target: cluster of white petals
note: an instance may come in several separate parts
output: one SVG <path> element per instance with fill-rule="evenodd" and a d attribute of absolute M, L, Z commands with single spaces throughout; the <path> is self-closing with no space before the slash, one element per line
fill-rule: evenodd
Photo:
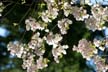
<path fill-rule="evenodd" d="M 31 70 L 31 68 L 33 65 L 37 65 L 32 63 L 34 62 L 34 60 L 34 58 L 33 60 L 34 55 L 32 55 L 29 53 L 26 55 L 29 57 L 25 58 L 27 57 L 23 58 L 23 64 L 22 65 L 23 69 L 27 69 L 27 72 L 31 72 L 29 71 L 33 72 L 33 70 Z M 36 70 L 36 67 L 35 68 Z"/>
<path fill-rule="evenodd" d="M 108 10 L 108 7 L 103 8 L 101 5 L 97 4 L 95 6 L 94 4 L 91 10 L 94 17 L 99 21 L 102 19 L 107 21 L 108 13 L 107 14 Z"/>
<path fill-rule="evenodd" d="M 103 39 L 98 39 L 94 38 L 93 42 L 94 46 L 101 50 L 102 51 L 106 50 L 105 49 L 105 45 L 107 42 Z"/>
<path fill-rule="evenodd" d="M 101 39 L 94 38 L 93 43 L 93 45 L 89 40 L 89 42 L 85 39 L 80 40 L 77 47 L 74 45 L 73 47 L 73 51 L 76 51 L 82 54 L 83 58 L 84 58 L 89 61 L 90 61 L 92 58 L 95 65 L 96 69 L 95 68 L 96 72 L 106 72 L 108 69 L 108 64 L 106 62 L 106 56 L 108 56 L 104 54 L 98 55 L 100 53 L 97 51 L 101 50 L 103 53 L 105 50 L 105 48 L 108 43 L 108 40 L 106 39 L 99 38 Z"/>
<path fill-rule="evenodd" d="M 93 31 L 98 30 L 102 30 L 106 27 L 104 25 L 106 21 L 107 23 L 108 19 L 108 7 L 103 8 L 101 5 L 97 4 L 95 6 L 94 4 L 91 8 L 91 10 L 92 16 L 91 14 L 89 18 L 85 20 L 86 25 L 88 29 Z"/>
<path fill-rule="evenodd" d="M 54 61 L 55 59 L 56 63 L 59 63 L 59 58 L 62 57 L 63 54 L 66 54 L 66 49 L 69 48 L 68 45 L 60 45 L 60 41 L 62 40 L 62 36 L 59 34 L 54 34 L 51 32 L 45 37 L 43 38 L 45 39 L 47 44 L 50 45 L 54 46 L 52 48 L 52 54 L 54 58 Z"/>
<path fill-rule="evenodd" d="M 35 61 L 34 58 L 35 56 L 29 53 L 27 56 L 27 58 L 23 58 L 23 64 L 22 65 L 23 69 L 27 69 L 27 72 L 34 72 L 39 70 L 37 69 L 44 69 L 42 68 L 49 66 L 47 65 L 48 59 L 44 58 L 41 56 Z"/>
<path fill-rule="evenodd" d="M 54 6 L 56 6 L 55 1 L 56 0 L 43 0 L 47 3 L 47 7 L 48 9 L 44 11 L 43 10 L 41 17 L 42 19 L 45 23 L 52 22 L 53 19 L 57 18 L 59 9 L 56 7 Z"/>
<path fill-rule="evenodd" d="M 70 14 L 72 13 L 72 8 L 71 4 L 70 4 L 67 2 L 66 1 L 63 5 L 64 14 L 66 17 Z"/>
<path fill-rule="evenodd" d="M 74 6 L 73 4 L 77 3 L 76 2 L 76 0 L 67 1 L 65 0 L 43 0 L 47 7 L 47 9 L 42 11 L 38 14 L 42 15 L 38 17 L 41 19 L 39 21 L 34 18 L 31 17 L 25 20 L 26 28 L 27 31 L 31 30 L 33 33 L 33 34 L 30 41 L 26 44 L 24 44 L 20 42 L 9 42 L 8 46 L 7 44 L 8 49 L 10 52 L 10 54 L 15 55 L 19 58 L 22 58 L 23 62 L 22 67 L 28 71 L 26 72 L 34 72 L 38 70 L 38 69 L 42 69 L 48 66 L 48 64 L 49 60 L 43 56 L 45 53 L 47 49 L 45 47 L 46 42 L 50 47 L 50 45 L 52 46 L 52 50 L 51 51 L 55 62 L 57 63 L 61 62 L 59 60 L 62 56 L 63 55 L 67 54 L 66 49 L 70 48 L 69 47 L 67 44 L 63 45 L 61 43 L 63 39 L 63 36 L 61 35 L 67 34 L 67 30 L 69 30 L 69 27 L 74 21 L 70 20 L 71 19 L 73 19 L 73 16 L 76 20 L 75 21 L 83 21 L 88 29 L 94 31 L 98 30 L 102 30 L 106 27 L 104 26 L 105 22 L 108 22 L 108 7 L 103 8 L 102 6 L 98 4 L 91 6 L 91 10 L 90 13 L 92 14 L 88 14 L 87 9 L 82 6 Z M 100 57 L 94 55 L 98 55 L 98 51 L 97 48 L 104 52 L 106 46 L 107 48 L 108 46 L 108 40 L 107 38 L 104 40 L 93 39 L 93 43 L 90 41 L 85 40 L 87 39 L 81 39 L 76 47 L 74 44 L 73 49 L 73 51 L 76 51 L 82 54 L 83 58 L 87 59 L 85 60 L 89 60 L 92 58 L 93 58 L 96 65 L 97 72 L 100 72 L 108 69 L 106 65 L 105 64 L 105 59 L 103 59 Z M 53 31 L 49 31 L 48 27 L 50 23 L 51 25 L 52 24 L 54 20 L 56 20 L 54 23 L 57 23 L 57 25 L 60 31 L 60 33 L 57 33 L 53 34 Z M 0 17 L 3 10 L 3 5 L 0 1 Z M 86 0 L 86 4 L 89 4 L 89 0 Z M 43 31 L 48 34 L 44 34 L 44 36 L 42 31 Z M 84 3 L 80 1 L 81 5 L 82 4 Z M 71 16 L 72 14 L 72 17 L 70 18 L 67 17 Z M 62 14 L 63 14 L 63 16 L 59 16 Z M 42 32 L 42 37 L 41 35 Z"/>
<path fill-rule="evenodd" d="M 54 46 L 53 47 L 53 48 L 57 47 L 59 43 L 62 39 L 62 36 L 59 34 L 54 34 L 51 32 L 45 37 L 43 38 L 45 39 L 47 44 L 50 45 Z"/>
<path fill-rule="evenodd" d="M 24 44 L 21 44 L 18 42 L 13 43 L 15 42 L 9 42 L 8 46 L 7 44 L 8 50 L 9 50 L 11 55 L 15 55 L 19 58 L 21 58 L 22 55 L 24 50 Z"/>
<path fill-rule="evenodd" d="M 74 45 L 73 47 L 73 51 L 76 51 L 81 53 L 83 57 L 83 58 L 87 58 L 85 59 L 90 60 L 93 55 L 97 53 L 97 49 L 93 47 L 91 42 L 89 42 L 85 39 L 81 39 L 83 40 L 80 40 L 77 47 Z"/>
<path fill-rule="evenodd" d="M 30 42 L 28 44 L 28 48 L 33 49 L 34 53 L 38 56 L 42 56 L 45 52 L 44 44 L 44 40 L 43 39 L 39 37 L 40 33 L 37 33 L 33 35 Z"/>
<path fill-rule="evenodd" d="M 40 69 L 42 69 L 48 66 L 47 64 L 48 60 L 47 59 L 42 57 L 41 55 L 37 61 L 36 60 L 37 64 L 37 68 Z"/>
<path fill-rule="evenodd" d="M 43 13 L 42 11 L 42 16 L 41 17 L 44 22 L 49 23 L 47 22 L 52 22 L 52 20 L 56 18 L 58 14 L 58 9 L 56 8 L 52 8 L 52 9 L 44 11 Z"/>
<path fill-rule="evenodd" d="M 52 53 L 55 61 L 57 62 L 55 63 L 59 63 L 59 58 L 63 55 L 61 54 L 66 54 L 66 50 L 65 49 L 69 48 L 68 45 L 61 45 L 63 46 L 59 45 L 58 46 L 52 49 Z"/>
<path fill-rule="evenodd" d="M 101 30 L 105 27 L 102 26 L 104 23 L 102 20 L 100 24 L 100 21 L 98 21 L 92 16 L 89 17 L 89 18 L 85 20 L 86 26 L 88 29 L 93 31 L 97 30 Z"/>
<path fill-rule="evenodd" d="M 105 59 L 102 59 L 102 58 L 98 56 L 95 56 L 93 57 L 94 63 L 96 66 L 96 71 L 99 72 L 106 72 L 108 69 L 108 65 L 105 64 Z"/>
<path fill-rule="evenodd" d="M 63 19 L 58 21 L 58 25 L 57 23 L 59 29 L 60 29 L 61 34 L 67 34 L 67 30 L 69 29 L 69 25 L 72 24 L 72 21 L 67 18 L 65 18 Z"/>
<path fill-rule="evenodd" d="M 27 43 L 29 44 L 24 44 L 20 42 L 21 43 L 17 42 L 9 42 L 8 46 L 7 44 L 8 49 L 10 52 L 10 54 L 15 55 L 19 58 L 22 58 L 23 62 L 22 66 L 24 70 L 25 68 L 27 71 L 28 72 L 34 72 L 38 70 L 39 69 L 43 69 L 43 68 L 48 66 L 47 63 L 48 63 L 48 59 L 47 58 L 43 58 L 43 54 L 45 53 L 45 49 L 44 45 L 43 41 L 44 42 L 43 38 L 38 37 L 40 36 L 40 33 L 36 32 L 38 33 L 36 33 L 31 37 L 31 41 L 29 42 Z M 39 58 L 34 58 L 37 57 Z"/>
<path fill-rule="evenodd" d="M 89 14 L 87 14 L 87 10 L 86 10 L 82 7 L 73 6 L 72 9 L 72 15 L 77 19 L 75 20 L 82 21 L 83 21 L 89 17 Z"/>
<path fill-rule="evenodd" d="M 45 28 L 42 26 L 43 25 L 38 22 L 36 22 L 36 19 L 30 17 L 30 18 L 25 20 L 26 28 L 27 32 L 29 30 L 36 31 L 37 29 L 42 30 Z"/>

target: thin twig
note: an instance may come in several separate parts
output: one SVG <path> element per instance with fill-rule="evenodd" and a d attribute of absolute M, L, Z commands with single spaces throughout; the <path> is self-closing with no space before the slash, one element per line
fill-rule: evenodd
<path fill-rule="evenodd" d="M 20 24 L 29 12 L 30 11 L 33 4 L 33 1 L 30 7 L 23 17 L 22 18 L 19 23 Z M 26 30 L 25 30 L 23 35 L 21 39 L 19 40 L 22 41 L 26 32 Z"/>

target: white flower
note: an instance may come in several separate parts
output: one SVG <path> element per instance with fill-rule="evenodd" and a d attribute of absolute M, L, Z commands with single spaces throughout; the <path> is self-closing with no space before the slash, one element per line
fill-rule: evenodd
<path fill-rule="evenodd" d="M 46 62 L 45 64 L 45 57 L 44 59 L 41 55 L 37 61 L 36 60 L 37 64 L 37 68 L 39 69 L 43 69 L 43 68 L 48 66 Z"/>
<path fill-rule="evenodd" d="M 49 29 L 44 29 L 46 30 L 44 31 L 48 33 L 49 31 Z"/>
<path fill-rule="evenodd" d="M 53 56 L 55 61 L 57 62 L 55 63 L 59 63 L 59 58 L 62 54 L 66 54 L 66 50 L 64 50 L 68 48 L 68 45 L 62 45 L 64 46 L 58 45 L 58 47 L 53 48 L 52 51 Z"/>
<path fill-rule="evenodd" d="M 37 66 L 36 64 L 32 64 L 31 66 L 27 68 L 27 72 L 36 72 L 37 69 L 38 71 Z"/>
<path fill-rule="evenodd" d="M 15 43 L 9 42 L 9 45 L 8 43 L 7 47 L 10 52 L 10 54 L 15 55 L 17 55 L 18 58 L 21 58 L 22 54 L 23 54 L 24 46 L 23 44 Z"/>
<path fill-rule="evenodd" d="M 95 19 L 100 20 L 102 16 L 104 13 L 104 8 L 98 4 L 94 5 L 93 4 L 91 11 Z"/>
<path fill-rule="evenodd" d="M 99 21 L 92 16 L 89 16 L 89 18 L 85 20 L 86 25 L 88 29 L 93 31 L 97 30 L 101 30 L 105 27 L 103 26 L 104 24 L 106 22 L 101 19 L 99 20 L 101 21 Z"/>
<path fill-rule="evenodd" d="M 47 35 L 48 36 L 43 38 L 46 40 L 47 44 L 52 45 L 54 44 L 54 40 L 53 42 L 54 36 L 52 32 L 51 32 Z"/>
<path fill-rule="evenodd" d="M 47 23 L 52 21 L 51 20 L 50 18 L 49 20 L 48 14 L 48 10 L 44 11 L 46 12 L 42 12 L 42 16 L 41 16 L 43 21 Z"/>
<path fill-rule="evenodd" d="M 26 28 L 26 30 L 30 30 L 31 28 L 32 31 L 36 31 L 37 29 L 42 30 L 45 28 L 43 27 L 37 22 L 36 21 L 35 19 L 30 17 L 30 18 L 25 20 Z"/>
<path fill-rule="evenodd" d="M 107 68 L 107 65 L 105 63 L 105 59 L 102 58 L 98 56 L 94 56 L 93 59 L 96 66 L 96 70 L 97 72 L 101 72 L 105 71 L 106 72 Z"/>
<path fill-rule="evenodd" d="M 30 42 L 28 43 L 28 47 L 29 49 L 33 49 L 33 52 L 38 56 L 42 56 L 45 52 L 44 46 L 43 39 L 39 37 L 40 33 L 37 33 L 33 35 Z"/>
<path fill-rule="evenodd" d="M 67 2 L 66 1 L 63 5 L 64 14 L 66 17 L 70 14 L 72 13 L 72 9 L 71 5 Z"/>
<path fill-rule="evenodd" d="M 23 69 L 25 69 L 29 70 L 29 68 L 33 65 L 34 59 L 34 55 L 28 53 L 26 56 L 28 57 L 24 58 L 23 59 L 23 64 L 22 65 Z"/>
<path fill-rule="evenodd" d="M 76 17 L 76 20 L 80 21 L 84 21 L 85 18 L 86 20 L 89 16 L 90 15 L 86 13 L 88 12 L 82 7 L 78 8 L 80 7 L 74 6 L 72 8 L 72 13 L 74 17 L 75 19 Z"/>
<path fill-rule="evenodd" d="M 73 46 L 73 50 L 81 53 L 84 59 L 85 58 L 88 60 L 93 56 L 96 49 L 97 48 L 93 48 L 91 42 L 89 42 L 85 39 L 81 39 L 83 40 L 80 40 L 78 46 L 76 47 L 77 46 Z"/>
<path fill-rule="evenodd" d="M 105 7 L 103 11 L 104 12 L 102 16 L 103 20 L 108 21 L 108 7 Z"/>
<path fill-rule="evenodd" d="M 41 17 L 44 22 L 49 23 L 47 22 L 52 22 L 52 20 L 56 18 L 58 14 L 58 9 L 57 8 L 53 8 L 49 10 L 47 10 L 44 12 L 42 12 L 42 16 Z"/>
<path fill-rule="evenodd" d="M 62 36 L 59 34 L 55 34 L 55 35 L 51 32 L 47 35 L 48 36 L 43 38 L 46 40 L 47 44 L 52 45 L 53 45 L 53 48 L 57 47 L 59 42 L 62 40 Z"/>
<path fill-rule="evenodd" d="M 103 51 L 105 50 L 105 47 L 100 46 L 99 49 Z"/>
<path fill-rule="evenodd" d="M 94 41 L 93 42 L 96 47 L 99 47 L 100 46 L 102 42 L 100 40 L 94 39 Z"/>
<path fill-rule="evenodd" d="M 68 29 L 69 29 L 69 24 L 72 24 L 72 21 L 66 18 L 63 19 L 58 21 L 58 24 L 57 24 L 60 30 L 61 34 L 66 34 Z"/>

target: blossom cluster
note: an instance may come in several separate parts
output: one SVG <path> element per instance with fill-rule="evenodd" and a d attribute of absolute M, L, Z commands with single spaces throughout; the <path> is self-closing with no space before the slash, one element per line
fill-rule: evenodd
<path fill-rule="evenodd" d="M 102 58 L 98 56 L 95 56 L 93 57 L 94 63 L 96 66 L 96 71 L 99 72 L 106 72 L 108 69 L 108 65 L 106 64 L 105 63 L 105 59 L 102 59 Z"/>
<path fill-rule="evenodd" d="M 72 24 L 72 21 L 66 18 L 63 19 L 57 22 L 59 23 L 57 24 L 60 30 L 61 34 L 67 34 L 67 30 L 69 29 L 69 24 Z"/>
<path fill-rule="evenodd" d="M 96 65 L 96 71 L 99 72 L 107 71 L 108 69 L 108 65 L 106 63 L 106 59 L 101 57 L 105 57 L 108 55 L 102 54 L 100 56 L 99 51 L 104 52 L 107 48 L 108 43 L 108 39 L 107 38 L 103 38 L 99 37 L 101 38 L 94 38 L 93 42 L 89 41 L 88 41 L 85 39 L 81 39 L 78 44 L 78 46 L 76 46 L 74 45 L 72 49 L 74 50 L 72 51 L 76 51 L 82 54 L 83 58 L 84 58 L 89 61 L 92 59 L 94 60 L 94 64 Z"/>
<path fill-rule="evenodd" d="M 15 55 L 19 58 L 22 58 L 23 62 L 22 67 L 24 68 L 22 69 L 27 69 L 27 72 L 34 72 L 38 70 L 48 66 L 49 59 L 48 58 L 44 58 L 44 54 L 45 54 L 47 47 L 46 49 L 45 44 L 47 44 L 52 47 L 51 52 L 55 62 L 57 63 L 61 62 L 59 60 L 62 56 L 67 54 L 66 49 L 70 48 L 69 47 L 67 44 L 62 45 L 63 36 L 64 34 L 68 34 L 67 30 L 68 30 L 70 25 L 74 23 L 71 19 L 68 18 L 69 15 L 72 15 L 76 20 L 77 21 L 83 21 L 85 24 L 87 29 L 91 30 L 93 31 L 106 29 L 106 26 L 104 26 L 105 22 L 107 22 L 108 20 L 108 7 L 103 8 L 102 6 L 98 4 L 94 5 L 91 6 L 91 14 L 88 13 L 86 9 L 82 6 L 78 7 L 79 6 L 74 6 L 75 2 L 76 4 L 75 0 L 68 1 L 66 0 L 58 0 L 60 1 L 52 0 L 44 0 L 45 3 L 47 7 L 47 9 L 42 11 L 40 14 L 40 20 L 36 20 L 35 18 L 31 17 L 25 20 L 26 29 L 27 31 L 31 30 L 33 33 L 33 34 L 30 41 L 27 43 L 26 44 L 19 41 L 20 42 L 9 42 L 8 46 L 7 44 L 8 49 L 10 52 L 10 54 Z M 94 60 L 95 65 L 96 63 L 96 70 L 99 72 L 103 71 L 108 69 L 103 58 L 102 57 L 98 55 L 98 49 L 104 52 L 106 47 L 108 47 L 108 38 L 100 39 L 94 38 L 93 41 L 89 41 L 85 39 L 81 39 L 78 44 L 78 46 L 76 46 L 74 45 L 72 50 L 75 51 L 80 52 L 82 55 L 86 60 L 90 60 L 92 57 Z M 60 33 L 55 33 L 51 30 L 48 28 L 49 24 L 52 24 L 54 19 L 57 19 L 56 23 L 55 27 L 56 25 L 60 31 Z M 62 18 L 58 20 L 59 15 L 60 11 L 62 11 L 64 16 Z M 46 32 L 47 33 L 42 36 L 41 35 L 42 31 Z"/>
<path fill-rule="evenodd" d="M 37 23 L 35 19 L 30 17 L 28 20 L 27 18 L 25 22 L 26 26 L 26 30 L 28 31 L 29 30 L 36 31 L 37 29 L 42 30 L 45 28 L 40 24 L 38 22 Z"/>
<path fill-rule="evenodd" d="M 72 51 L 76 51 L 80 53 L 81 53 L 81 54 L 83 57 L 84 58 L 88 61 L 91 61 L 89 60 L 93 59 L 94 63 L 96 66 L 96 70 L 97 72 L 101 72 L 105 71 L 106 72 L 108 69 L 108 65 L 106 63 L 106 59 L 101 57 L 104 56 L 102 57 L 106 56 L 108 56 L 103 54 L 99 56 L 99 50 L 103 52 L 105 51 L 105 46 L 107 42 L 107 40 L 102 40 L 104 39 L 100 40 L 99 40 L 95 38 L 92 44 L 91 42 L 86 40 L 87 39 L 81 39 L 78 44 L 78 46 L 76 46 L 74 45 L 72 49 L 74 50 Z"/>
<path fill-rule="evenodd" d="M 86 39 L 81 39 L 83 40 L 80 40 L 77 47 L 75 46 L 73 46 L 73 51 L 76 51 L 81 53 L 84 59 L 85 57 L 87 60 L 91 60 L 89 59 L 95 54 L 97 54 L 97 50 L 96 49 L 92 47 L 92 43 L 87 41 Z"/>
<path fill-rule="evenodd" d="M 108 11 L 108 7 L 103 8 L 101 5 L 97 4 L 95 5 L 93 5 L 91 11 L 92 15 L 89 15 L 91 16 L 87 19 L 85 21 L 86 24 L 88 29 L 92 30 L 92 31 L 105 29 L 105 26 L 104 25 L 106 21 L 107 23 L 108 19 L 108 13 L 107 15 Z"/>
<path fill-rule="evenodd" d="M 41 17 L 44 22 L 49 23 L 47 22 L 52 22 L 53 19 L 57 18 L 59 9 L 55 6 L 57 6 L 55 2 L 55 0 L 50 0 L 52 1 L 48 0 L 43 0 L 46 2 L 47 6 L 47 10 L 46 10 L 41 13 Z"/>
<path fill-rule="evenodd" d="M 34 34 L 32 36 L 30 41 L 26 44 L 19 42 L 9 42 L 8 46 L 7 44 L 8 49 L 10 52 L 10 54 L 15 55 L 19 58 L 22 58 L 23 62 L 22 67 L 24 68 L 22 69 L 27 69 L 27 72 L 34 72 L 39 69 L 43 69 L 43 68 L 48 66 L 49 59 L 48 58 L 44 58 L 43 56 L 46 50 L 45 45 L 46 42 L 50 47 L 50 45 L 52 46 L 52 50 L 51 51 L 54 58 L 54 61 L 57 63 L 59 63 L 59 59 L 61 58 L 63 54 L 66 54 L 66 49 L 69 48 L 68 45 L 61 45 L 62 38 L 61 34 L 57 33 L 55 34 L 52 32 L 47 31 L 45 30 L 50 30 L 48 29 L 43 26 L 41 26 L 41 24 L 37 22 L 36 22 L 35 18 L 31 18 L 31 17 L 25 20 L 26 28 L 27 31 L 30 30 L 34 32 Z M 43 30 L 46 32 L 48 33 L 46 34 L 42 37 L 40 37 L 40 33 L 41 34 L 38 30 L 42 31 Z M 70 22 L 69 24 L 71 23 L 70 19 L 68 22 L 68 19 L 65 20 L 67 23 Z"/>
<path fill-rule="evenodd" d="M 89 17 L 89 13 L 88 15 L 87 12 L 83 7 L 78 8 L 80 7 L 74 6 L 72 9 L 72 15 L 77 19 L 75 20 L 82 21 L 83 21 Z"/>
<path fill-rule="evenodd" d="M 44 69 L 42 68 L 49 66 L 47 64 L 49 60 L 48 59 L 43 57 L 44 52 L 45 54 L 44 40 L 43 39 L 39 37 L 39 33 L 37 33 L 33 35 L 30 42 L 28 44 L 24 44 L 20 42 L 14 42 L 16 43 L 12 42 L 9 42 L 8 47 L 8 49 L 12 55 L 16 55 L 18 58 L 22 58 L 23 62 L 22 67 L 24 68 L 22 69 L 27 69 L 27 72 L 34 72 L 39 69 Z"/>

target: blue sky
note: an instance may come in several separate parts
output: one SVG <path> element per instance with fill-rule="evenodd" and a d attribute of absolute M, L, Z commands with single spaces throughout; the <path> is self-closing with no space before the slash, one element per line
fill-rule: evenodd
<path fill-rule="evenodd" d="M 7 37 L 10 33 L 8 30 L 3 27 L 0 27 L 0 36 L 3 37 Z"/>
<path fill-rule="evenodd" d="M 96 2 L 97 1 L 97 3 L 102 3 L 104 5 L 108 5 L 108 0 L 95 0 L 90 0 L 92 4 L 96 4 Z"/>

